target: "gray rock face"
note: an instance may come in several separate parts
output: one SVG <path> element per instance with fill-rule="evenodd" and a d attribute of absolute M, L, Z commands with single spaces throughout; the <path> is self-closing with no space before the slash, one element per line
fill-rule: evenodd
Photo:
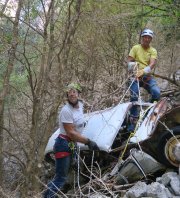
<path fill-rule="evenodd" d="M 163 185 L 157 182 L 155 182 L 149 185 L 148 186 L 147 192 L 147 196 L 152 197 L 159 198 L 163 198 L 161 197 L 166 198 L 172 198 L 172 195 L 168 189 L 169 188 L 167 188 Z"/>
<path fill-rule="evenodd" d="M 180 176 L 175 172 L 167 172 L 169 173 L 165 173 L 164 176 L 163 174 L 161 178 L 158 178 L 155 180 L 162 184 L 166 187 L 169 188 L 170 191 L 175 195 L 180 196 Z"/>
<path fill-rule="evenodd" d="M 140 198 L 144 197 L 159 198 L 180 198 L 180 175 L 179 175 L 175 172 L 168 172 L 156 179 L 156 182 L 154 182 L 148 185 L 145 183 L 140 181 L 136 183 L 133 187 L 128 190 L 125 195 L 124 198 Z"/>
<path fill-rule="evenodd" d="M 178 177 L 174 177 L 174 179 L 172 179 L 170 183 L 171 187 L 174 192 L 175 195 L 179 195 L 180 197 L 180 175 L 178 179 Z"/>
<path fill-rule="evenodd" d="M 131 188 L 129 190 L 126 194 L 126 197 L 129 198 L 137 198 L 141 197 L 146 196 L 147 186 L 147 184 L 143 182 L 140 181 L 138 182 Z"/>

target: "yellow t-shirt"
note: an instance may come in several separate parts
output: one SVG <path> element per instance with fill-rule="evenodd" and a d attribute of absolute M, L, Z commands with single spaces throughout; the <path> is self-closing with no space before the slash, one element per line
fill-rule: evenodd
<path fill-rule="evenodd" d="M 157 59 L 157 50 L 154 48 L 150 46 L 149 48 L 145 50 L 140 44 L 133 46 L 131 50 L 130 51 L 129 56 L 133 58 L 134 58 L 135 61 L 139 63 L 139 69 L 143 69 L 148 65 L 149 65 L 150 58 Z"/>

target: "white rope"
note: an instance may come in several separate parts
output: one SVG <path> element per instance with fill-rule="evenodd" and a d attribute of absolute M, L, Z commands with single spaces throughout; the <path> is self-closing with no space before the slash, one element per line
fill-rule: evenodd
<path fill-rule="evenodd" d="M 175 135 L 174 136 L 173 130 L 170 130 L 165 123 L 164 123 L 159 120 L 158 121 L 167 129 L 165 130 L 169 131 L 179 144 L 180 142 Z"/>
<path fill-rule="evenodd" d="M 80 193 L 80 198 L 81 196 L 84 197 L 86 196 L 82 193 L 80 183 L 80 147 L 78 147 L 77 160 L 78 158 L 77 163 L 78 161 L 78 166 L 77 179 L 78 188 Z"/>
<path fill-rule="evenodd" d="M 106 126 L 111 118 L 112 118 L 113 114 L 118 110 L 116 108 L 112 113 L 110 117 L 108 117 L 110 118 L 106 120 L 103 115 L 104 114 L 101 114 L 104 119 L 106 124 L 105 123 L 104 128 L 103 126 L 98 136 L 97 135 L 97 139 L 99 137 Z M 125 96 L 128 92 L 132 84 L 134 83 L 135 79 L 134 77 L 131 83 L 126 91 L 122 97 L 119 103 L 117 104 L 120 104 L 124 98 Z"/>
<path fill-rule="evenodd" d="M 88 197 L 90 197 L 91 187 L 92 180 L 92 176 L 93 174 L 92 173 L 93 169 L 94 155 L 94 150 L 92 154 L 91 164 L 90 175 L 89 188 L 88 193 Z"/>
<path fill-rule="evenodd" d="M 107 192 L 113 197 L 115 197 L 114 192 L 109 190 L 107 186 L 102 179 L 101 179 L 95 175 L 92 171 L 92 169 L 90 170 L 85 163 L 81 158 L 80 156 L 80 158 L 83 163 L 85 167 L 91 175 L 92 178 L 92 176 L 98 181 L 92 180 L 99 183 L 96 184 L 100 185 L 101 183 L 103 188 L 104 187 Z M 94 190 L 92 191 L 97 192 L 93 189 L 92 188 L 91 184 L 89 187 L 89 189 Z M 85 175 L 87 177 L 90 179 L 91 179 L 89 176 Z M 94 161 L 94 160 L 95 159 L 91 160 Z M 86 195 L 83 196 L 86 197 Z M 82 172 L 81 174 L 83 174 Z"/>
<path fill-rule="evenodd" d="M 129 91 L 132 85 L 135 81 L 136 80 L 137 80 L 138 90 L 138 99 L 140 103 L 140 109 L 141 107 L 140 113 L 140 117 L 142 118 L 144 114 L 145 116 L 146 110 L 144 111 L 142 107 L 142 102 L 140 89 L 139 80 L 134 77 L 131 80 L 131 82 L 127 89 L 123 95 L 121 99 L 118 104 L 121 104 L 125 97 Z M 90 197 L 90 192 L 93 190 L 91 185 L 92 181 L 92 176 L 93 176 L 99 181 L 100 181 L 106 189 L 107 190 L 109 191 L 104 183 L 102 183 L 102 179 L 101 181 L 99 177 L 98 179 L 97 176 L 93 174 L 93 170 L 92 172 L 93 166 L 94 156 L 94 152 L 93 152 L 91 164 L 91 168 L 90 171 L 86 165 L 85 166 L 90 173 L 90 177 L 89 177 L 90 179 L 88 191 L 88 197 Z M 87 195 L 83 194 L 81 188 L 79 181 L 80 177 L 80 159 L 84 162 L 81 158 L 80 155 L 80 148 L 79 146 L 78 161 L 78 169 L 77 178 L 78 182 L 77 180 L 78 187 L 80 194 L 80 198 L 81 196 L 83 197 L 87 197 Z M 117 110 L 113 111 L 111 115 L 107 121 L 106 119 L 106 124 L 108 124 L 108 122 L 111 118 L 115 112 Z M 142 149 L 138 141 L 138 145 L 141 151 L 142 151 Z M 102 128 L 102 129 L 99 135 L 100 135 L 106 125 Z M 112 192 L 108 192 L 112 195 L 114 195 L 114 193 Z M 97 113 L 99 113 L 98 110 Z M 103 114 L 102 115 L 103 117 Z M 86 129 L 86 126 L 85 127 Z"/>

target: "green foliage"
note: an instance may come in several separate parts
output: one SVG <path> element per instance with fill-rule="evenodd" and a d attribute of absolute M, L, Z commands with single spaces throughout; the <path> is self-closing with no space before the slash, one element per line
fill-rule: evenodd
<path fill-rule="evenodd" d="M 19 98 L 18 101 L 21 97 L 22 99 L 23 93 L 26 93 L 29 88 L 28 86 L 27 77 L 27 72 L 25 72 L 21 74 L 19 74 L 14 72 L 11 74 L 10 81 L 10 92 L 6 98 L 6 106 L 12 105 L 16 103 L 17 98 Z"/>
<path fill-rule="evenodd" d="M 14 72 L 11 74 L 10 81 L 10 85 L 18 90 L 25 90 L 28 84 L 27 83 L 27 72 L 23 72 L 22 74 L 18 74 Z"/>
<path fill-rule="evenodd" d="M 25 72 L 22 74 L 18 74 L 14 72 L 11 75 L 9 84 L 10 86 L 10 90 L 11 90 L 7 98 L 9 101 L 9 98 L 11 102 L 15 99 L 14 97 L 14 93 L 18 94 L 22 94 L 22 92 L 25 92 L 28 88 L 27 76 L 27 72 Z M 3 78 L 1 78 L 0 83 L 0 91 L 2 91 L 3 87 Z"/>

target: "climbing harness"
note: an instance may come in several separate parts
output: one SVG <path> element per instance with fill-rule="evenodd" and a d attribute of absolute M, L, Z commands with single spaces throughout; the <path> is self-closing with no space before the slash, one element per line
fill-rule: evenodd
<path fill-rule="evenodd" d="M 68 145 L 72 152 L 74 152 L 75 148 L 75 143 L 72 141 L 71 140 L 68 144 Z"/>

